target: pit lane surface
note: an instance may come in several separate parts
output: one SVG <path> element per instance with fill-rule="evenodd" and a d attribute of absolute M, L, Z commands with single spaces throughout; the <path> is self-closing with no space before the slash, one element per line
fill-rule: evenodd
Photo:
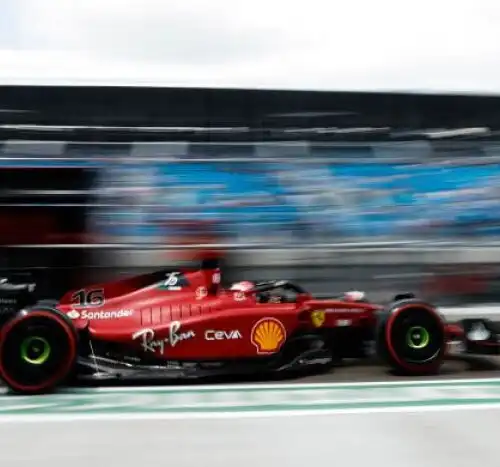
<path fill-rule="evenodd" d="M 307 463 L 332 463 L 353 466 L 441 467 L 445 466 L 468 467 L 472 465 L 497 466 L 500 402 L 495 398 L 494 403 L 483 405 L 440 407 L 435 410 L 419 406 L 408 411 L 404 406 L 356 412 L 350 409 L 344 412 L 307 414 L 299 417 L 272 417 L 268 416 L 238 417 L 185 418 L 181 416 L 167 420 L 144 417 L 138 411 L 136 419 L 110 420 L 98 416 L 90 420 L 73 419 L 70 414 L 56 423 L 48 423 L 45 414 L 35 415 L 29 423 L 13 416 L 8 419 L 0 417 L 0 464 L 15 467 L 38 465 L 42 467 L 105 465 L 129 466 L 173 464 L 180 467 L 205 464 L 223 467 L 266 465 L 298 466 Z M 283 387 L 305 383 L 330 383 L 360 381 L 392 381 L 401 383 L 402 379 L 387 372 L 385 368 L 369 363 L 347 362 L 327 374 L 282 382 Z M 458 380 L 500 377 L 500 358 L 475 357 L 466 359 L 452 359 L 446 362 L 439 380 Z M 29 414 L 31 399 L 22 398 Z M 404 382 L 418 381 L 413 378 L 405 378 Z M 421 382 L 437 378 L 418 378 Z"/>
<path fill-rule="evenodd" d="M 307 418 L 200 420 L 108 422 L 53 424 L 45 429 L 35 425 L 0 425 L 0 443 L 2 465 L 13 467 L 60 467 L 116 466 L 125 467 L 174 465 L 178 467 L 208 466 L 233 467 L 277 466 L 332 465 L 359 467 L 445 467 L 498 466 L 498 434 L 500 426 L 500 410 L 494 409 L 487 411 L 424 412 L 420 413 L 322 416 Z"/>
<path fill-rule="evenodd" d="M 142 465 L 168 465 L 185 466 L 202 465 L 251 467 L 262 464 L 296 466 L 314 463 L 356 466 L 467 467 L 474 465 L 497 466 L 497 442 L 500 425 L 500 379 L 494 381 L 413 383 L 407 384 L 338 385 L 311 390 L 309 386 L 297 390 L 291 385 L 275 394 L 288 404 L 280 411 L 275 406 L 261 407 L 259 411 L 242 411 L 243 406 L 237 407 L 235 412 L 222 398 L 220 407 L 212 405 L 207 414 L 207 401 L 194 412 L 171 413 L 164 404 L 162 412 L 134 413 L 133 406 L 122 413 L 91 409 L 86 419 L 73 408 L 59 420 L 49 419 L 42 412 L 38 422 L 32 418 L 29 423 L 14 418 L 8 423 L 0 418 L 0 448 L 2 465 L 55 467 L 71 465 L 77 467 L 116 465 L 123 467 Z M 256 391 L 265 399 L 270 390 L 245 388 L 240 391 L 240 403 L 254 401 Z M 110 404 L 116 404 L 119 393 L 108 392 Z M 314 412 L 307 406 L 308 402 L 325 405 Z M 165 391 L 156 391 L 158 401 L 166 402 Z M 302 414 L 294 407 L 302 406 Z M 199 395 L 203 390 L 191 390 Z M 310 397 L 317 390 L 318 396 Z"/>
<path fill-rule="evenodd" d="M 295 379 L 295 383 L 334 383 L 384 381 L 402 381 L 402 377 L 393 374 L 374 362 L 371 364 L 366 362 L 360 363 L 353 361 L 347 361 L 324 375 L 317 375 Z M 455 357 L 451 358 L 445 362 L 438 377 L 441 380 L 479 378 L 487 378 L 500 377 L 500 357 L 475 357 Z M 409 378 L 404 378 L 403 381 L 423 381 L 436 379 L 436 376 Z"/>

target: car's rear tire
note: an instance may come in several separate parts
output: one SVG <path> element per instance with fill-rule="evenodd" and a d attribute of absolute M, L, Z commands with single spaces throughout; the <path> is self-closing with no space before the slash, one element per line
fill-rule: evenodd
<path fill-rule="evenodd" d="M 75 330 L 71 323 L 66 317 L 56 310 L 41 306 L 42 307 L 21 311 L 4 325 L 0 331 L 0 377 L 12 392 L 23 394 L 38 394 L 50 392 L 67 378 L 71 373 L 76 361 L 78 344 Z"/>
<path fill-rule="evenodd" d="M 400 373 L 410 375 L 428 375 L 437 373 L 441 367 L 446 353 L 446 342 L 444 322 L 434 306 L 417 299 L 409 299 L 396 302 L 385 312 L 380 315 L 377 331 L 377 347 L 378 355 L 393 369 Z"/>

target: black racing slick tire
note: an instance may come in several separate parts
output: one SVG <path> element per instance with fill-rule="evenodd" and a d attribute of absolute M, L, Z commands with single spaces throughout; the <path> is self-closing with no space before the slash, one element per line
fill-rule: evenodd
<path fill-rule="evenodd" d="M 71 322 L 60 312 L 42 305 L 18 313 L 5 324 L 0 331 L 0 377 L 12 392 L 27 395 L 49 393 L 59 385 L 71 374 L 76 362 L 78 347 L 77 334 Z"/>
<path fill-rule="evenodd" d="M 446 352 L 446 338 L 444 321 L 434 306 L 417 299 L 408 299 L 399 301 L 391 305 L 387 311 L 382 313 L 379 317 L 376 336 L 377 351 L 379 356 L 394 370 L 398 373 L 408 375 L 429 375 L 436 374 L 441 368 Z"/>

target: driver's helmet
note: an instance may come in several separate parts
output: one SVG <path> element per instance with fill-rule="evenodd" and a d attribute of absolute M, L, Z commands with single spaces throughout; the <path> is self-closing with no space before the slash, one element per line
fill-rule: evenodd
<path fill-rule="evenodd" d="M 344 294 L 344 300 L 347 301 L 352 302 L 356 302 L 363 301 L 365 298 L 365 293 L 361 291 L 349 291 Z"/>
<path fill-rule="evenodd" d="M 242 282 L 238 282 L 231 285 L 230 290 L 232 291 L 247 292 L 251 290 L 255 287 L 255 283 L 248 281 L 240 281 Z"/>
<path fill-rule="evenodd" d="M 238 301 L 242 301 L 246 299 L 245 294 L 253 289 L 254 289 L 255 285 L 253 282 L 247 281 L 243 281 L 241 282 L 233 283 L 229 289 L 231 293 L 232 292 L 234 300 Z"/>

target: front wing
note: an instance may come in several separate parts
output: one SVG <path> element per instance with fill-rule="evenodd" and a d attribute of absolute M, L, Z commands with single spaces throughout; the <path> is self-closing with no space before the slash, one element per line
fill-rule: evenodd
<path fill-rule="evenodd" d="M 469 354 L 490 355 L 500 355 L 500 322 L 481 318 L 468 318 L 459 322 L 464 332 L 463 345 L 464 343 L 464 352 Z"/>

